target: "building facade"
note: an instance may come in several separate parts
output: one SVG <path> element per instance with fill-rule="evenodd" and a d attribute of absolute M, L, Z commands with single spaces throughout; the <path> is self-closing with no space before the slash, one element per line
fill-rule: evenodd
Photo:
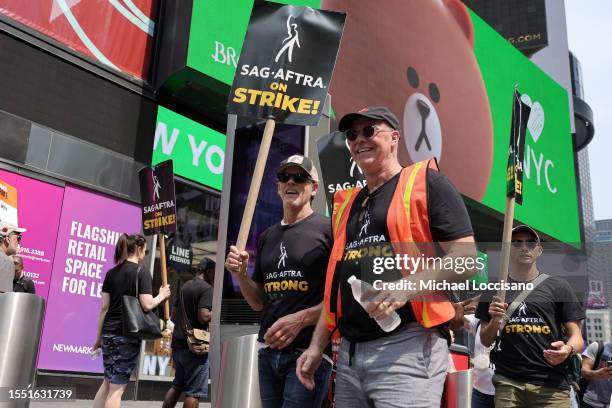
<path fill-rule="evenodd" d="M 610 314 L 609 309 L 587 309 L 586 315 L 586 319 L 583 326 L 586 328 L 587 336 L 587 342 L 589 343 L 598 341 L 609 342 L 612 337 L 612 327 L 610 323 Z"/>

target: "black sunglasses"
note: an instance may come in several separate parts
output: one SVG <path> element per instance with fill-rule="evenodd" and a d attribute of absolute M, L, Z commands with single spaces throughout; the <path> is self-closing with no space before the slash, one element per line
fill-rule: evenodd
<path fill-rule="evenodd" d="M 22 235 L 20 234 L 9 234 L 9 236 L 15 236 L 17 238 L 17 242 L 20 243 L 22 238 Z"/>
<path fill-rule="evenodd" d="M 366 138 L 370 138 L 379 132 L 384 131 L 393 131 L 391 130 L 386 130 L 382 129 L 377 125 L 366 125 L 361 130 L 353 129 L 348 129 L 345 133 L 347 140 L 352 142 L 356 140 L 360 133 Z"/>
<path fill-rule="evenodd" d="M 279 182 L 286 183 L 291 179 L 293 179 L 295 183 L 302 184 L 313 180 L 312 179 L 308 174 L 302 172 L 296 173 L 292 173 L 282 172 L 277 174 L 277 178 Z"/>
<path fill-rule="evenodd" d="M 520 240 L 516 239 L 518 240 L 512 240 L 512 245 L 517 248 L 523 247 L 522 246 L 522 244 L 525 243 L 528 248 L 531 249 L 535 248 L 537 246 L 538 242 L 537 240 Z"/>

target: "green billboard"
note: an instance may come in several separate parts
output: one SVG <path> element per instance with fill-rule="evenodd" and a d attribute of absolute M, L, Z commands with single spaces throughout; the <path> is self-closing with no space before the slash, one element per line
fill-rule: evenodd
<path fill-rule="evenodd" d="M 253 6 L 255 0 L 198 0 L 193 2 L 193 6 L 187 58 L 187 66 L 218 80 L 228 85 L 232 84 L 235 71 Z M 276 3 L 319 8 L 321 0 L 280 0 Z"/>
<path fill-rule="evenodd" d="M 566 91 L 459 1 L 411 1 L 377 2 L 345 0 L 321 0 L 322 8 L 347 12 L 347 20 L 330 90 L 332 108 L 339 117 L 367 106 L 386 106 L 397 115 L 401 122 L 402 137 L 398 146 L 398 158 L 403 166 L 436 157 L 441 170 L 468 200 L 472 210 L 501 219 L 506 205 L 506 168 L 511 125 L 513 95 L 516 86 L 531 110 L 526 139 L 524 167 L 523 205 L 516 207 L 515 218 L 557 240 L 572 243 L 580 242 L 580 225 L 572 135 L 570 129 L 570 113 Z"/>
<path fill-rule="evenodd" d="M 476 15 L 471 13 L 475 33 L 474 40 L 474 51 L 484 82 L 489 100 L 494 131 L 493 160 L 490 179 L 482 203 L 500 212 L 505 211 L 505 168 L 507 160 L 509 133 L 511 118 L 512 91 L 516 85 L 531 109 L 525 144 L 523 192 L 525 205 L 516 206 L 514 218 L 564 242 L 580 242 L 578 204 L 569 108 L 566 90 L 531 62 Z"/>
<path fill-rule="evenodd" d="M 222 189 L 226 139 L 224 135 L 205 126 L 159 105 L 158 110 L 152 159 L 152 166 L 169 159 L 173 160 L 175 174 L 218 190 Z"/>

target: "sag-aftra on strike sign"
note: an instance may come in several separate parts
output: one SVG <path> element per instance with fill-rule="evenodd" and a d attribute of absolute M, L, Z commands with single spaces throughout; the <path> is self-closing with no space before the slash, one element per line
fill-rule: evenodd
<path fill-rule="evenodd" d="M 338 51 L 346 15 L 342 13 L 316 10 L 308 7 L 303 7 L 266 3 L 254 7 L 240 57 L 228 104 L 228 113 L 266 119 L 273 119 L 277 122 L 298 125 L 314 125 L 318 123 L 330 82 Z"/>
<path fill-rule="evenodd" d="M 172 160 L 167 160 L 154 167 L 145 167 L 139 171 L 141 198 L 143 229 L 144 235 L 165 234 L 169 234 L 176 231 L 176 204 L 173 165 Z"/>

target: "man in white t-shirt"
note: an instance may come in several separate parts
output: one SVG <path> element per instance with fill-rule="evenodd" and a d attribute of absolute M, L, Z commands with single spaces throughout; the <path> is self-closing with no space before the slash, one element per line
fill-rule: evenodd
<path fill-rule="evenodd" d="M 492 378 L 494 371 L 490 364 L 489 353 L 489 349 L 482 344 L 480 338 L 480 320 L 473 315 L 466 315 L 465 318 L 467 320 L 465 328 L 467 332 L 475 336 L 474 354 L 472 360 L 474 366 L 472 372 L 473 384 L 472 401 L 471 408 L 494 408 L 494 402 L 495 388 L 492 382 Z"/>

